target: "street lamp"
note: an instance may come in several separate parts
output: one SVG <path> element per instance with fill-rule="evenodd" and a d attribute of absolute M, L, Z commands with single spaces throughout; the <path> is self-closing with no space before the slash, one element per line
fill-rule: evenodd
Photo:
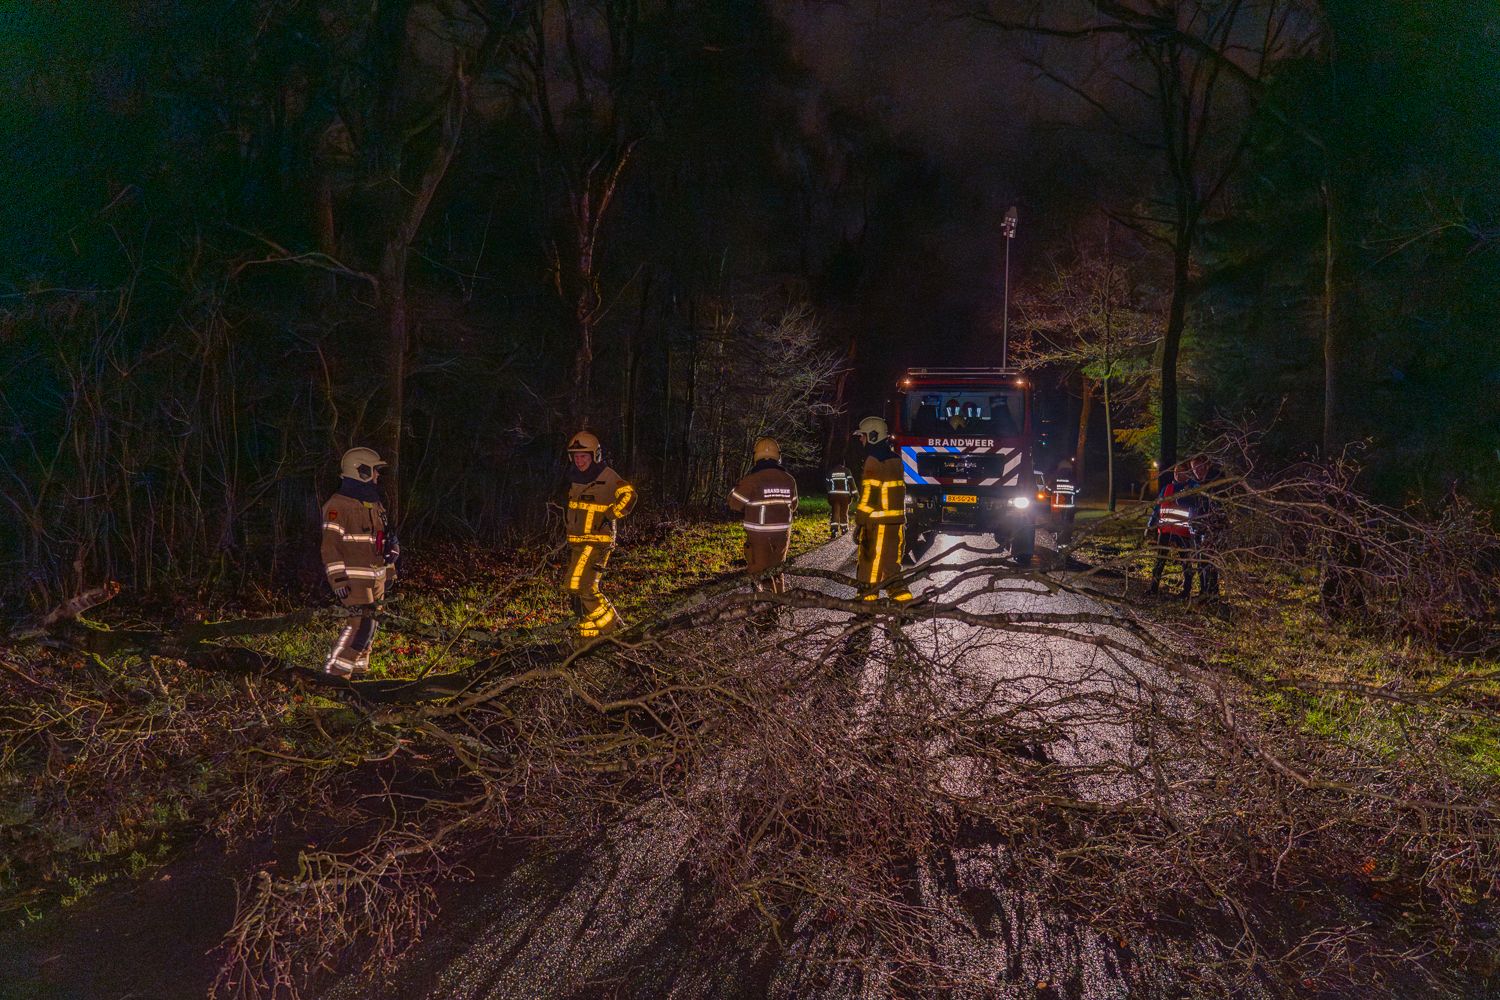
<path fill-rule="evenodd" d="M 1005 238 L 1004 294 L 1002 321 L 1002 368 L 1008 367 L 1008 321 L 1010 245 L 1015 236 L 1017 221 L 1017 208 L 1013 205 L 1007 209 L 1003 222 L 1003 231 Z"/>

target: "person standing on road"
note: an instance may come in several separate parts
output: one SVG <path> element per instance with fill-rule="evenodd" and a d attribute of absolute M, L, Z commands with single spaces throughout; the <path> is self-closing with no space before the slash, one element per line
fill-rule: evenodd
<path fill-rule="evenodd" d="M 746 573 L 753 578 L 753 590 L 784 594 L 787 588 L 785 575 L 778 572 L 763 580 L 754 578 L 784 564 L 789 550 L 792 524 L 798 505 L 797 481 L 782 467 L 779 444 L 770 437 L 761 437 L 753 445 L 753 467 L 734 487 L 728 497 L 728 507 L 733 513 L 742 514 L 745 533 Z"/>
<path fill-rule="evenodd" d="M 1191 596 L 1194 573 L 1192 526 L 1194 496 L 1184 496 L 1196 486 L 1185 462 L 1172 467 L 1170 480 L 1163 484 L 1147 524 L 1147 532 L 1156 531 L 1157 557 L 1153 567 L 1148 593 L 1158 593 L 1166 564 L 1169 558 L 1176 558 L 1181 562 L 1184 582 L 1181 594 L 1184 598 Z"/>
<path fill-rule="evenodd" d="M 889 584 L 899 573 L 904 546 L 905 502 L 905 481 L 901 462 L 890 442 L 887 422 L 880 417 L 868 417 L 859 422 L 857 435 L 865 447 L 866 457 L 862 471 L 860 503 L 855 510 L 855 521 L 858 528 L 858 579 L 864 600 L 876 600 L 883 588 L 891 599 L 898 601 L 912 600 L 913 595 L 905 586 Z"/>
<path fill-rule="evenodd" d="M 325 673 L 344 678 L 368 671 L 372 644 L 377 627 L 375 611 L 395 579 L 399 545 L 387 521 L 386 511 L 378 485 L 379 469 L 387 464 L 371 448 L 357 447 L 345 452 L 340 460 L 341 485 L 322 507 L 321 555 L 329 585 L 344 607 L 362 609 L 348 619 L 323 667 Z"/>
<path fill-rule="evenodd" d="M 580 645 L 617 630 L 622 624 L 613 604 L 602 594 L 599 586 L 604 569 L 616 543 L 616 524 L 634 508 L 637 497 L 635 489 L 604 461 L 602 447 L 597 436 L 587 431 L 579 431 L 567 445 L 569 486 L 565 528 L 569 552 L 563 582 L 574 612 L 579 616 L 577 638 Z"/>
<path fill-rule="evenodd" d="M 835 538 L 849 531 L 849 509 L 856 490 L 855 478 L 846 466 L 839 464 L 832 469 L 827 478 L 827 491 L 830 507 L 830 537 Z"/>
<path fill-rule="evenodd" d="M 1075 482 L 1074 459 L 1068 456 L 1060 462 L 1054 470 L 1051 492 L 1051 510 L 1056 526 L 1056 543 L 1060 552 L 1070 545 L 1076 513 L 1078 488 Z"/>
<path fill-rule="evenodd" d="M 1199 454 L 1192 459 L 1190 465 L 1192 478 L 1198 485 L 1199 493 L 1195 499 L 1195 507 L 1192 523 L 1195 549 L 1198 555 L 1200 594 L 1205 597 L 1218 597 L 1220 589 L 1220 551 L 1226 527 L 1226 512 L 1222 495 L 1224 487 L 1222 471 L 1215 467 L 1207 455 Z"/>

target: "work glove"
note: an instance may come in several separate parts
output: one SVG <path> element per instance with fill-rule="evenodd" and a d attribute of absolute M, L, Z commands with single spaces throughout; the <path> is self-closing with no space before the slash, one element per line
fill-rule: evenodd
<path fill-rule="evenodd" d="M 350 589 L 348 585 L 345 585 L 334 588 L 334 594 L 338 599 L 342 600 L 348 597 L 350 593 Z"/>

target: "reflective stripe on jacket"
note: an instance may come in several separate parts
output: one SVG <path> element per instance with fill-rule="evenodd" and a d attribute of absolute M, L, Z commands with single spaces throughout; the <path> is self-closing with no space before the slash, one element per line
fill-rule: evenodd
<path fill-rule="evenodd" d="M 905 522 L 905 481 L 900 459 L 896 457 L 881 460 L 869 455 L 864 463 L 859 504 L 855 509 L 856 522 L 860 525 Z"/>
<path fill-rule="evenodd" d="M 616 522 L 628 515 L 633 508 L 637 498 L 636 490 L 609 466 L 604 466 L 594 480 L 588 483 L 570 483 L 565 521 L 565 529 L 568 542 L 612 545 L 616 538 Z"/>
<path fill-rule="evenodd" d="M 359 500 L 336 492 L 325 504 L 322 511 L 321 555 L 329 585 L 336 590 L 350 587 L 349 603 L 369 603 L 382 597 L 386 583 L 394 579 L 394 569 L 386 564 L 384 555 L 387 526 L 385 509 L 381 503 Z"/>
<path fill-rule="evenodd" d="M 1180 485 L 1175 482 L 1169 482 L 1162 488 L 1159 501 L 1153 514 L 1154 525 L 1159 534 L 1187 537 L 1191 536 L 1192 520 L 1194 511 L 1192 498 L 1185 497 L 1181 500 L 1173 500 L 1176 496 L 1196 487 L 1195 483 L 1188 482 Z"/>
<path fill-rule="evenodd" d="M 1077 489 L 1068 479 L 1059 477 L 1055 479 L 1052 491 L 1051 505 L 1054 509 L 1061 508 L 1070 508 L 1076 506 L 1076 499 Z"/>
<path fill-rule="evenodd" d="M 853 475 L 846 470 L 840 469 L 829 474 L 827 481 L 827 491 L 830 496 L 845 495 L 853 495 L 858 491 Z"/>
<path fill-rule="evenodd" d="M 795 479 L 775 462 L 762 462 L 738 482 L 729 495 L 727 503 L 731 511 L 743 514 L 743 525 L 747 531 L 788 531 L 798 506 L 798 491 Z"/>

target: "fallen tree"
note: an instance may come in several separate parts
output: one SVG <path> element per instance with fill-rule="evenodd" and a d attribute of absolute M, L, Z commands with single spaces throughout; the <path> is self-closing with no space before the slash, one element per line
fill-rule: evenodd
<path fill-rule="evenodd" d="M 1151 956 L 1213 990 L 1232 991 L 1250 982 L 1354 987 L 1376 976 L 1441 979 L 1468 962 L 1494 961 L 1492 944 L 1470 930 L 1488 915 L 1500 854 L 1494 783 L 1455 775 L 1444 761 L 1444 727 L 1456 712 L 1492 709 L 1493 674 L 1443 682 L 1344 686 L 1373 711 L 1400 710 L 1405 731 L 1401 746 L 1363 746 L 1305 730 L 1263 707 L 1287 682 L 1211 662 L 1199 624 L 1146 617 L 1110 579 L 1137 571 L 1143 551 L 1128 548 L 1078 574 L 1018 570 L 991 551 L 959 547 L 907 572 L 922 601 L 906 605 L 856 600 L 856 582 L 835 572 L 797 567 L 788 594 L 747 594 L 736 579 L 702 589 L 610 640 L 572 651 L 558 631 L 452 637 L 475 657 L 464 670 L 415 682 L 332 683 L 223 645 L 235 627 L 214 624 L 127 637 L 144 668 L 165 659 L 186 670 L 220 669 L 232 658 L 290 692 L 336 692 L 343 725 L 329 728 L 317 754 L 272 754 L 244 771 L 247 803 L 223 829 L 245 829 L 277 816 L 314 817 L 338 833 L 302 853 L 295 872 L 259 870 L 246 881 L 215 991 L 220 997 L 298 996 L 325 971 L 388 967 L 409 949 L 433 915 L 440 885 L 504 842 L 576 849 L 645 809 L 669 815 L 692 877 L 714 888 L 702 934 L 744 934 L 748 914 L 767 940 L 903 989 L 988 988 L 998 964 L 975 960 L 975 946 L 996 953 L 1014 945 L 988 939 L 986 914 L 1009 906 L 1017 885 L 1113 947 Z M 1236 471 L 1212 486 L 1229 517 L 1210 555 L 1234 573 L 1325 575 L 1339 539 L 1358 541 L 1365 624 L 1398 631 L 1409 621 L 1448 623 L 1476 611 L 1493 535 L 1477 520 L 1462 532 L 1329 495 L 1328 480 L 1297 473 L 1263 481 Z M 13 754 L 35 739 L 77 739 L 77 715 L 52 706 L 5 715 Z M 1412 590 L 1396 571 L 1432 558 L 1453 579 L 1425 582 L 1419 592 L 1440 613 L 1413 617 Z M 94 732 L 104 747 L 124 747 L 142 718 L 101 713 Z M 771 607 L 782 617 L 771 632 L 754 624 Z M 1183 944 L 1197 934 L 1214 942 L 1210 952 Z M 122 755 L 108 767 L 123 777 L 132 765 Z"/>

